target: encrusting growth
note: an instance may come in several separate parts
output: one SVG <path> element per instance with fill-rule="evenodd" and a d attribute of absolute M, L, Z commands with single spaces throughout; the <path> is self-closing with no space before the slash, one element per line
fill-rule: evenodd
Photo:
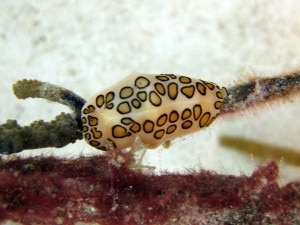
<path fill-rule="evenodd" d="M 212 225 L 227 224 L 276 224 L 280 225 L 293 224 L 300 224 L 300 183 L 294 182 L 281 187 L 277 184 L 278 172 L 278 166 L 274 161 L 258 168 L 248 177 L 244 175 L 238 176 L 216 174 L 215 172 L 205 170 L 197 171 L 192 171 L 188 174 L 167 174 L 157 175 L 138 172 L 125 166 L 115 166 L 111 164 L 107 157 L 97 155 L 92 157 L 82 157 L 75 159 L 62 159 L 50 157 L 40 157 L 23 159 L 15 158 L 8 161 L 0 160 L 0 223 L 9 220 L 16 221 L 25 225 L 36 224 L 59 224 L 70 225 L 77 224 L 126 225 L 150 225 L 154 224 L 167 225 L 208 224 Z"/>

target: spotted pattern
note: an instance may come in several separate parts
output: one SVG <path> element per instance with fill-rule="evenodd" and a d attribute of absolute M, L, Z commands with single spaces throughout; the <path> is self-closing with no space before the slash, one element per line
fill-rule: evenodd
<path fill-rule="evenodd" d="M 108 109 L 113 109 L 114 105 L 115 104 L 111 101 L 113 101 L 115 96 L 114 92 L 108 92 L 106 95 L 105 100 L 107 110 Z"/>
<path fill-rule="evenodd" d="M 181 115 L 181 119 L 184 120 L 188 119 L 192 114 L 192 113 L 191 109 L 187 108 L 185 109 L 184 109 Z"/>
<path fill-rule="evenodd" d="M 129 128 L 131 132 L 135 133 L 139 132 L 141 128 L 140 124 L 135 121 L 132 119 L 128 117 L 124 118 L 121 121 L 122 124 L 126 125 L 130 125 Z"/>
<path fill-rule="evenodd" d="M 156 76 L 156 80 L 157 79 L 160 81 L 168 81 L 169 79 L 169 77 L 164 75 L 158 75 L 160 76 Z"/>
<path fill-rule="evenodd" d="M 192 82 L 191 78 L 189 78 L 185 76 L 180 76 L 179 79 L 180 82 L 184 84 L 188 84 Z"/>
<path fill-rule="evenodd" d="M 86 140 L 90 140 L 91 138 L 91 134 L 90 133 L 86 133 L 85 132 L 84 137 Z"/>
<path fill-rule="evenodd" d="M 128 87 L 123 87 L 120 91 L 119 95 L 121 99 L 126 99 L 132 96 L 134 92 L 132 87 L 130 87 L 126 86 Z"/>
<path fill-rule="evenodd" d="M 95 111 L 95 107 L 92 105 L 91 105 L 87 106 L 87 107 L 83 109 L 83 114 L 89 114 L 94 112 Z"/>
<path fill-rule="evenodd" d="M 206 88 L 203 83 L 197 82 L 196 85 L 196 87 L 198 91 L 201 95 L 205 95 L 206 93 Z"/>
<path fill-rule="evenodd" d="M 160 83 L 155 83 L 155 85 L 154 85 L 157 92 L 161 95 L 165 95 L 166 91 L 164 85 Z"/>
<path fill-rule="evenodd" d="M 223 95 L 221 91 L 217 91 L 216 94 L 216 95 L 219 99 L 223 99 Z"/>
<path fill-rule="evenodd" d="M 132 74 L 116 85 L 111 89 L 100 93 L 91 98 L 82 109 L 82 116 L 81 120 L 83 127 L 84 139 L 92 146 L 101 150 L 107 150 L 115 148 L 121 149 L 133 146 L 137 137 L 149 148 L 155 148 L 161 144 L 173 139 L 196 131 L 213 123 L 222 108 L 223 102 L 227 95 L 226 89 L 212 83 L 197 79 L 171 74 L 150 75 L 144 74 Z"/>
<path fill-rule="evenodd" d="M 222 107 L 223 103 L 224 102 L 219 101 L 216 101 L 214 105 L 216 109 L 220 109 Z"/>
<path fill-rule="evenodd" d="M 141 127 L 139 123 L 134 122 L 134 124 L 133 122 L 130 128 L 130 132 L 131 131 L 134 133 L 138 133 L 140 131 Z"/>
<path fill-rule="evenodd" d="M 181 90 L 182 94 L 183 94 L 188 98 L 192 98 L 194 96 L 195 88 L 193 85 L 192 85 L 185 87 L 181 88 Z"/>
<path fill-rule="evenodd" d="M 179 115 L 177 111 L 173 110 L 170 114 L 169 119 L 170 123 L 174 123 L 175 122 L 179 119 Z"/>
<path fill-rule="evenodd" d="M 131 102 L 131 103 L 133 106 L 134 107 L 137 109 L 141 107 L 141 102 L 138 100 L 137 99 L 133 99 Z"/>
<path fill-rule="evenodd" d="M 98 125 L 98 119 L 96 117 L 88 116 L 88 120 L 89 126 L 94 126 Z"/>
<path fill-rule="evenodd" d="M 91 128 L 93 138 L 96 139 L 100 139 L 102 136 L 102 132 L 98 130 L 96 129 L 98 128 L 93 128 L 92 130 Z"/>
<path fill-rule="evenodd" d="M 140 76 L 136 78 L 135 82 L 135 86 L 140 89 L 145 88 L 150 84 L 150 82 L 147 78 L 143 76 Z"/>
<path fill-rule="evenodd" d="M 89 129 L 89 127 L 87 126 L 83 126 L 83 132 L 87 132 Z"/>
<path fill-rule="evenodd" d="M 154 122 L 153 122 L 150 120 L 146 120 L 143 125 L 143 129 L 145 133 L 151 133 L 153 131 L 154 127 Z"/>
<path fill-rule="evenodd" d="M 140 101 L 145 102 L 147 99 L 147 95 L 146 91 L 141 91 L 137 93 L 137 96 Z"/>
<path fill-rule="evenodd" d="M 108 103 L 106 106 L 107 109 L 113 109 L 114 105 L 113 103 Z"/>
<path fill-rule="evenodd" d="M 131 108 L 129 103 L 126 101 L 122 102 L 117 106 L 117 111 L 121 114 L 127 114 L 131 112 Z"/>
<path fill-rule="evenodd" d="M 182 128 L 184 129 L 188 129 L 193 125 L 192 121 L 188 120 L 182 123 Z"/>
<path fill-rule="evenodd" d="M 199 126 L 202 128 L 202 127 L 206 126 L 210 118 L 210 114 L 211 113 L 207 112 L 203 114 L 199 122 Z"/>
<path fill-rule="evenodd" d="M 96 97 L 96 104 L 98 108 L 101 108 L 105 102 L 104 97 L 103 95 L 100 95 Z"/>
<path fill-rule="evenodd" d="M 149 100 L 152 105 L 156 106 L 160 106 L 162 104 L 162 100 L 160 96 L 154 91 L 151 91 L 150 93 Z"/>
<path fill-rule="evenodd" d="M 161 130 L 157 130 L 154 134 L 154 138 L 159 139 L 160 139 L 164 136 L 165 132 L 165 130 L 163 129 L 159 129 Z"/>
<path fill-rule="evenodd" d="M 176 75 L 172 74 L 161 74 L 171 78 L 172 79 L 177 79 L 178 77 Z"/>
<path fill-rule="evenodd" d="M 206 86 L 211 90 L 213 90 L 215 88 L 215 84 L 214 84 L 210 82 L 203 81 Z"/>
<path fill-rule="evenodd" d="M 114 98 L 115 95 L 114 92 L 108 92 L 106 95 L 106 104 L 110 103 Z"/>
<path fill-rule="evenodd" d="M 96 147 L 100 145 L 100 142 L 94 140 L 90 140 L 92 141 L 89 141 L 90 145 L 94 147 Z"/>
<path fill-rule="evenodd" d="M 168 95 L 171 100 L 175 100 L 178 94 L 178 84 L 173 82 L 169 84 L 168 87 Z"/>
<path fill-rule="evenodd" d="M 112 127 L 112 133 L 113 137 L 118 138 L 123 138 L 130 135 L 131 134 L 127 132 L 126 128 L 120 125 L 116 125 Z"/>
<path fill-rule="evenodd" d="M 157 123 L 158 126 L 162 126 L 166 124 L 168 118 L 167 114 L 163 114 L 158 118 Z"/>
<path fill-rule="evenodd" d="M 174 123 L 173 125 L 170 125 L 167 129 L 166 133 L 168 134 L 172 134 L 174 131 L 175 133 L 175 131 L 177 127 Z"/>
<path fill-rule="evenodd" d="M 202 111 L 201 105 L 198 104 L 193 106 L 193 110 L 194 120 L 197 121 L 201 115 Z"/>

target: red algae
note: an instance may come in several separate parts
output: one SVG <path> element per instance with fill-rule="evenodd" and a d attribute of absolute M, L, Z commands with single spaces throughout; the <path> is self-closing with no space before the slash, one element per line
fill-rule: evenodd
<path fill-rule="evenodd" d="M 206 170 L 194 171 L 187 175 L 173 174 L 154 175 L 120 165 L 111 164 L 106 156 L 95 156 L 93 157 L 84 157 L 74 160 L 67 160 L 50 157 L 40 157 L 25 159 L 18 158 L 0 161 L 0 223 L 9 220 L 27 224 L 73 224 L 77 222 L 96 223 L 104 225 L 123 224 L 228 224 L 300 224 L 300 183 L 294 182 L 282 187 L 277 184 L 278 166 L 273 161 L 264 166 L 259 167 L 250 177 L 221 175 Z"/>

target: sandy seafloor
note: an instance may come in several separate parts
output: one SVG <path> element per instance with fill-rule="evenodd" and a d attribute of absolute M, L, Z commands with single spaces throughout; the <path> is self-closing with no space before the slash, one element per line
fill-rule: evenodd
<path fill-rule="evenodd" d="M 257 76 L 266 77 L 289 71 L 300 69 L 300 2 L 296 0 L 219 1 L 215 0 L 187 1 L 183 0 L 165 1 L 156 0 L 150 1 L 115 1 L 107 0 L 73 1 L 56 0 L 46 1 L 30 0 L 20 1 L 2 0 L 0 4 L 0 91 L 0 123 L 4 123 L 7 119 L 17 119 L 21 125 L 26 125 L 37 119 L 49 121 L 62 111 L 70 112 L 68 108 L 57 104 L 38 99 L 17 100 L 12 92 L 12 84 L 23 78 L 36 79 L 53 83 L 70 89 L 87 99 L 96 93 L 108 87 L 132 72 L 181 74 L 214 82 L 227 87 L 246 80 L 250 77 Z M 219 139 L 221 135 L 239 136 L 278 146 L 289 147 L 300 153 L 300 96 L 284 102 L 279 102 L 268 106 L 221 118 L 205 130 L 175 140 L 169 149 L 160 148 L 147 151 L 144 164 L 156 167 L 156 171 L 186 172 L 190 169 L 206 168 L 224 174 L 251 174 L 257 165 L 265 162 L 251 155 L 220 146 Z M 82 140 L 60 149 L 50 148 L 22 152 L 21 156 L 38 155 L 55 155 L 63 157 L 95 154 L 100 153 L 93 149 Z M 280 163 L 281 176 L 279 182 L 283 183 L 300 179 L 300 168 L 289 164 L 282 159 Z"/>

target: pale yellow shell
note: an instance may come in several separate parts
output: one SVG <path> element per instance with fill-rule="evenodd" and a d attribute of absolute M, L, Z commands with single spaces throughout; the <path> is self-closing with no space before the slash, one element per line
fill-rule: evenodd
<path fill-rule="evenodd" d="M 170 74 L 153 75 L 136 73 L 128 76 L 110 88 L 103 91 L 97 94 L 87 101 L 82 110 L 82 118 L 84 137 L 89 144 L 98 149 L 104 150 L 108 150 L 110 146 L 122 149 L 133 146 L 134 141 L 138 137 L 143 144 L 148 148 L 155 148 L 167 141 L 197 131 L 202 128 L 210 125 L 215 119 L 219 113 L 226 95 L 226 90 L 213 83 L 178 75 Z"/>

